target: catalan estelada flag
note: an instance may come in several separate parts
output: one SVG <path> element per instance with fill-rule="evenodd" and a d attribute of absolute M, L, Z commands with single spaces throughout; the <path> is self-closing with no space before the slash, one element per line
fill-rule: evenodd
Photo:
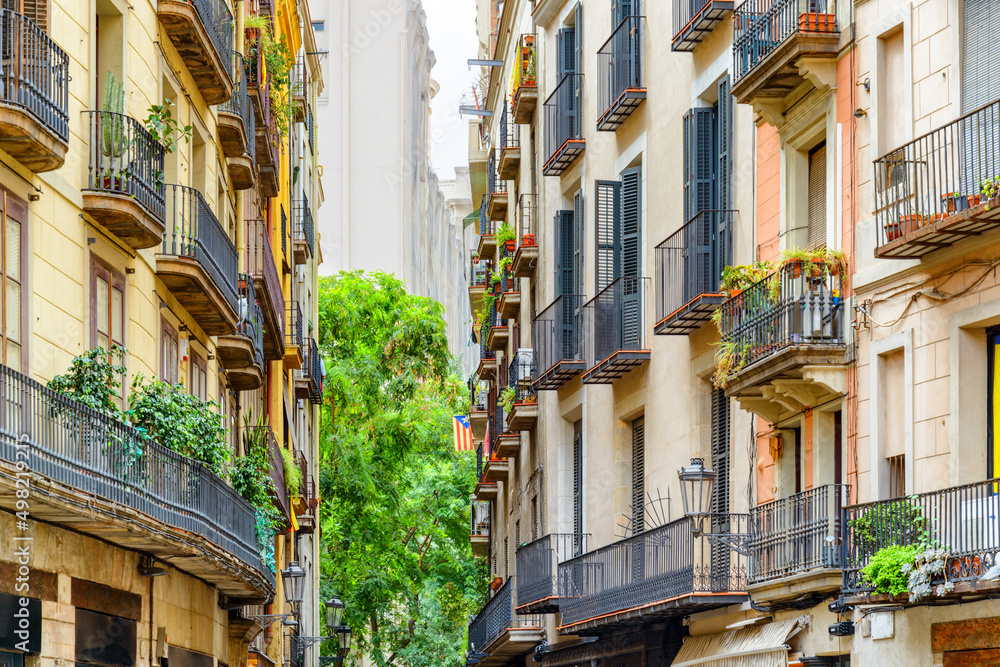
<path fill-rule="evenodd" d="M 468 416 L 464 415 L 453 416 L 453 421 L 455 444 L 455 450 L 460 452 L 463 451 L 473 451 L 474 449 L 472 432 Z"/>

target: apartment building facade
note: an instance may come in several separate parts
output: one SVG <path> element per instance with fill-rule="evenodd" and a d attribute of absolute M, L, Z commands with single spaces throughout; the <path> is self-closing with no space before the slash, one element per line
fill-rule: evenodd
<path fill-rule="evenodd" d="M 3 78 L 0 185 L 5 211 L 4 255 L 3 434 L 0 438 L 0 531 L 6 544 L 0 551 L 0 662 L 6 665 L 49 665 L 65 662 L 98 665 L 318 664 L 318 648 L 306 649 L 306 637 L 320 635 L 317 517 L 318 406 L 323 396 L 315 295 L 320 256 L 312 221 L 322 200 L 313 118 L 321 80 L 306 2 L 160 2 L 134 5 L 113 0 L 94 4 L 12 3 L 2 8 Z M 128 384 L 138 376 L 170 382 L 200 400 L 215 402 L 233 461 L 262 448 L 273 508 L 254 507 L 236 492 L 228 470 L 219 474 L 115 418 L 93 411 L 45 386 L 82 353 L 114 343 L 127 348 L 125 386 L 117 405 L 127 411 Z M 296 65 L 267 72 L 267 49 L 283 42 Z M 305 592 L 301 601 L 289 600 L 280 572 L 295 572 Z M 259 525 L 264 509 L 279 516 L 274 534 Z M 287 468 L 302 472 L 298 489 L 286 488 Z M 122 459 L 114 442 L 132 453 Z"/>
<path fill-rule="evenodd" d="M 470 157 L 474 197 L 482 200 L 479 253 L 470 261 L 470 296 L 483 349 L 469 397 L 481 464 L 471 514 L 473 548 L 489 560 L 497 588 L 470 626 L 470 663 L 513 664 L 533 656 L 544 665 L 574 665 L 605 658 L 626 665 L 661 659 L 666 664 L 989 664 L 997 659 L 993 628 L 996 545 L 994 414 L 996 153 L 998 73 L 990 63 L 995 3 L 966 0 L 885 3 L 766 0 L 648 3 L 585 2 L 479 3 L 480 56 L 505 63 L 488 69 L 489 88 Z M 908 548 L 893 570 L 903 589 L 889 593 L 862 570 Z"/>

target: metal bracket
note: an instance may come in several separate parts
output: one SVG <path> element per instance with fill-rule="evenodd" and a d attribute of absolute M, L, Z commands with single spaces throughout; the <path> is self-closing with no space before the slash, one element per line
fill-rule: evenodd
<path fill-rule="evenodd" d="M 741 555 L 749 556 L 750 535 L 737 533 L 704 533 L 703 536 L 708 540 L 710 544 L 726 546 Z"/>

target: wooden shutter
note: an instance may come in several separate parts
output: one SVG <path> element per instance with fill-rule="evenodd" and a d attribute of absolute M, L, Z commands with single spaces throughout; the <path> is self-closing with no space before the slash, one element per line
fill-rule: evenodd
<path fill-rule="evenodd" d="M 578 420 L 574 424 L 573 454 L 573 531 L 576 536 L 583 535 L 583 505 L 582 501 L 583 489 L 582 450 L 583 445 L 582 420 Z M 574 538 L 574 556 L 580 555 L 582 549 L 581 540 Z"/>
<path fill-rule="evenodd" d="M 23 0 L 23 13 L 25 17 L 31 20 L 42 30 L 47 32 L 48 16 L 48 0 Z"/>
<path fill-rule="evenodd" d="M 575 247 L 574 231 L 575 229 L 574 212 L 569 210 L 560 210 L 555 213 L 555 231 L 556 284 L 557 296 L 572 294 L 576 284 L 574 251 Z"/>
<path fill-rule="evenodd" d="M 621 253 L 619 247 L 620 239 L 621 181 L 607 181 L 597 180 L 595 186 L 596 199 L 595 206 L 595 228 L 596 232 L 595 275 L 596 280 L 595 295 L 605 288 L 621 275 Z"/>
<path fill-rule="evenodd" d="M 644 505 L 645 493 L 645 461 L 644 438 L 644 418 L 640 417 L 632 422 L 632 522 L 633 534 L 645 531 L 645 509 Z"/>
<path fill-rule="evenodd" d="M 715 119 L 715 108 L 693 108 L 683 116 L 683 148 L 685 181 L 684 186 L 684 220 L 688 221 L 701 210 L 715 209 L 715 169 L 717 161 Z"/>
<path fill-rule="evenodd" d="M 620 277 L 637 277 L 641 275 L 641 168 L 632 168 L 622 171 L 620 228 L 621 232 L 621 252 Z"/>
<path fill-rule="evenodd" d="M 574 278 L 572 294 L 584 295 L 584 254 L 583 247 L 585 216 L 585 204 L 584 195 L 582 189 L 576 192 L 574 196 L 574 204 L 573 255 L 573 264 Z"/>
<path fill-rule="evenodd" d="M 729 401 L 723 389 L 713 389 L 711 399 L 711 467 L 716 473 L 716 479 L 711 498 L 710 511 L 713 515 L 712 522 L 712 532 L 717 533 L 729 533 L 731 528 L 728 516 L 730 509 L 730 411 Z M 727 586 L 730 568 L 730 549 L 724 545 L 712 546 L 712 572 L 715 590 L 729 590 Z"/>
<path fill-rule="evenodd" d="M 808 160 L 808 197 L 807 236 L 806 247 L 815 247 L 825 243 L 827 235 L 827 184 L 826 151 L 825 143 L 810 152 Z"/>
<path fill-rule="evenodd" d="M 1000 4 L 994 0 L 964 0 L 964 21 L 961 76 L 962 80 L 962 115 L 966 114 L 1000 98 L 1000 41 L 997 37 L 996 25 L 1000 25 Z"/>
<path fill-rule="evenodd" d="M 733 139 L 732 106 L 732 98 L 730 92 L 730 81 L 727 74 L 718 84 L 717 124 L 717 163 L 716 178 L 717 184 L 716 207 L 722 210 L 729 210 L 733 208 L 732 201 L 733 178 L 732 171 L 732 143 Z"/>
<path fill-rule="evenodd" d="M 574 10 L 575 20 L 575 25 L 574 46 L 575 50 L 574 59 L 575 66 L 573 71 L 580 73 L 584 72 L 583 55 L 583 48 L 582 41 L 584 33 L 583 30 L 583 4 L 578 2 Z"/>
<path fill-rule="evenodd" d="M 576 41 L 574 28 L 562 28 L 557 33 L 557 52 L 556 56 L 557 66 L 557 83 L 562 79 L 565 74 L 576 72 Z"/>
<path fill-rule="evenodd" d="M 629 16 L 633 15 L 633 0 L 613 0 L 612 7 L 612 24 L 614 30 Z"/>

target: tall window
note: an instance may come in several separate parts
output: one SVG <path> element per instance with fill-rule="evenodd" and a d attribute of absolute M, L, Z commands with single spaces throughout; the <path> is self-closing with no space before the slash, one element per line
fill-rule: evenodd
<path fill-rule="evenodd" d="M 645 531 L 645 460 L 644 437 L 644 418 L 640 417 L 632 422 L 632 522 L 633 534 Z"/>
<path fill-rule="evenodd" d="M 642 273 L 641 246 L 641 168 L 631 168 L 623 171 L 621 181 L 598 180 L 595 186 L 596 206 L 595 293 L 599 292 L 619 278 L 639 277 Z"/>
<path fill-rule="evenodd" d="M 208 397 L 207 390 L 207 365 L 205 359 L 192 350 L 190 356 L 191 361 L 190 368 L 190 393 L 204 402 Z"/>
<path fill-rule="evenodd" d="M 23 267 L 25 246 L 22 242 L 27 214 L 27 205 L 0 190 L 0 200 L 3 206 L 4 224 L 2 230 L 3 253 L 0 274 L 3 284 L 2 303 L 2 328 L 0 335 L 2 363 L 15 370 L 27 370 L 22 367 L 22 352 L 25 335 L 25 322 L 22 316 L 22 308 L 24 295 L 23 282 Z"/>
<path fill-rule="evenodd" d="M 124 346 L 125 292 L 125 278 L 102 261 L 92 257 L 91 272 L 91 340 L 94 347 L 109 348 L 112 342 Z"/>
<path fill-rule="evenodd" d="M 1000 20 L 1000 4 L 993 0 L 965 0 L 963 9 L 964 15 L 961 74 L 962 78 L 962 114 L 969 113 L 1000 98 L 1000 71 L 996 66 L 1000 56 L 1000 41 L 996 36 L 995 27 Z"/>
<path fill-rule="evenodd" d="M 179 349 L 177 331 L 166 319 L 161 319 L 160 354 L 160 379 L 171 384 L 176 384 L 178 381 L 178 355 Z"/>
<path fill-rule="evenodd" d="M 809 152 L 808 163 L 808 190 L 807 247 L 817 247 L 826 243 L 827 227 L 827 178 L 826 171 L 827 155 L 825 143 L 822 143 Z"/>
<path fill-rule="evenodd" d="M 987 478 L 993 478 L 1000 477 L 1000 373 L 997 368 L 1000 363 L 1000 328 L 993 328 L 987 331 L 988 351 L 988 385 L 987 390 L 989 415 L 988 424 Z"/>

